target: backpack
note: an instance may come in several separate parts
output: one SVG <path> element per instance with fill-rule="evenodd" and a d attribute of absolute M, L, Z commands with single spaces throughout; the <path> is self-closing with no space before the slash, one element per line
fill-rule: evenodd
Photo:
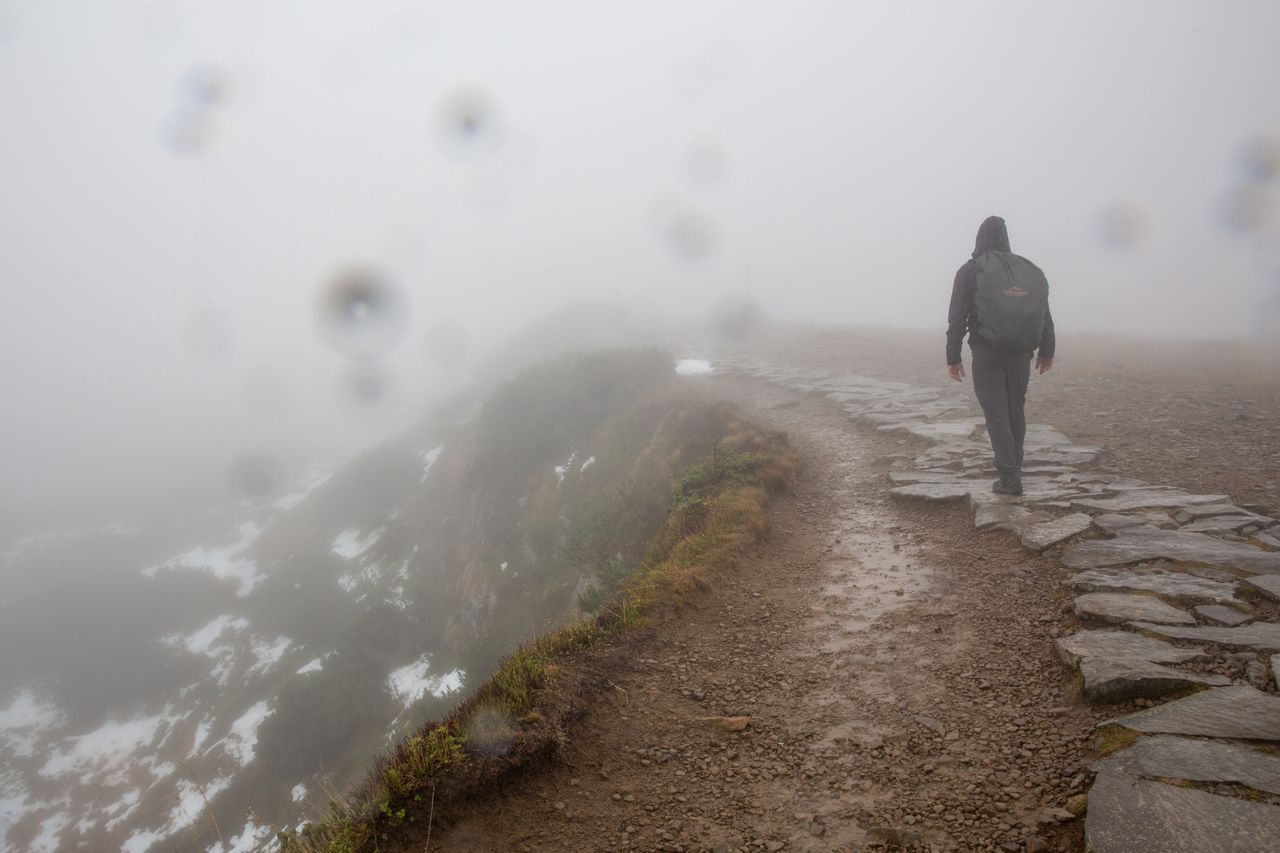
<path fill-rule="evenodd" d="M 989 251 L 975 258 L 976 282 L 975 302 L 976 324 L 973 330 L 981 339 L 997 350 L 1013 353 L 1030 352 L 1040 345 L 1048 307 L 1048 284 L 1043 272 L 1027 259 L 1009 252 Z"/>

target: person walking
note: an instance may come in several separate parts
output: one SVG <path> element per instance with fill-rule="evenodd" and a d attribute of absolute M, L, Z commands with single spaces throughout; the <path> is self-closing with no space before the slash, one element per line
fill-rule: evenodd
<path fill-rule="evenodd" d="M 992 487 L 995 494 L 1022 495 L 1021 470 L 1026 429 L 1025 400 L 1034 352 L 1036 370 L 1042 375 L 1053 367 L 1056 345 L 1055 329 L 1048 303 L 1048 284 L 1043 273 L 1033 263 L 1011 252 L 1006 224 L 1000 216 L 989 216 L 979 227 L 972 256 L 956 273 L 950 302 L 946 347 L 947 370 L 952 379 L 960 382 L 966 377 L 961 355 L 963 339 L 968 333 L 971 350 L 974 391 L 982 408 L 999 478 Z"/>

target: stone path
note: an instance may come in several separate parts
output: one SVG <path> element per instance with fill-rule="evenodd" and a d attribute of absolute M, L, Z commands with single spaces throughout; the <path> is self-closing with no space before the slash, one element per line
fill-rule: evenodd
<path fill-rule="evenodd" d="M 1255 506 L 1237 506 L 1225 495 L 1201 495 L 1108 473 L 1100 464 L 1101 447 L 1079 444 L 1048 426 L 1030 425 L 1026 442 L 1023 497 L 993 495 L 991 451 L 968 399 L 956 393 L 854 375 L 780 367 L 740 355 L 720 359 L 717 367 L 778 384 L 790 390 L 821 394 L 859 423 L 925 440 L 930 445 L 890 477 L 890 494 L 904 500 L 970 503 L 977 528 L 1010 531 L 1032 550 L 1060 549 L 1064 566 L 1084 570 L 1069 579 L 1082 629 L 1056 642 L 1061 659 L 1080 675 L 1082 699 L 1095 703 L 1170 700 L 1102 724 L 1137 741 L 1096 764 L 1085 829 L 1088 849 L 1097 853 L 1159 851 L 1163 853 L 1280 850 L 1280 800 L 1274 796 L 1280 765 L 1280 698 L 1275 694 L 1280 646 L 1280 525 Z"/>

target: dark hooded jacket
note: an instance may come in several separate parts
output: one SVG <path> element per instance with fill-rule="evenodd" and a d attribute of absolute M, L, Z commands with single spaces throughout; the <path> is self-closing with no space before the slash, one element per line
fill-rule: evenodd
<path fill-rule="evenodd" d="M 957 272 L 954 280 L 949 312 L 946 349 L 947 365 L 959 364 L 962 360 L 961 353 L 964 336 L 969 333 L 971 347 L 974 339 L 982 340 L 976 334 L 976 265 L 974 259 L 987 252 L 995 250 L 1011 252 L 1005 221 L 1001 217 L 992 216 L 984 220 L 977 233 L 974 250 L 971 257 Z M 1055 332 L 1051 313 L 1046 309 L 1044 328 L 1038 350 L 1040 357 L 1054 358 L 1056 344 Z"/>

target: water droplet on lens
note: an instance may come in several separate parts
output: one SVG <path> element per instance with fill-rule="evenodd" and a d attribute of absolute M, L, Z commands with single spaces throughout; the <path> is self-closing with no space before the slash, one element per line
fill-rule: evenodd
<path fill-rule="evenodd" d="M 457 323 L 449 322 L 440 322 L 428 329 L 425 338 L 425 345 L 428 358 L 436 365 L 447 368 L 456 367 L 468 358 L 470 347 L 470 338 L 467 330 Z"/>
<path fill-rule="evenodd" d="M 381 403 L 389 394 L 390 377 L 382 366 L 374 362 L 364 361 L 357 361 L 348 366 L 341 378 L 341 388 L 345 398 L 364 407 L 372 407 Z"/>
<path fill-rule="evenodd" d="M 229 96 L 231 87 L 228 75 L 220 69 L 212 66 L 198 66 L 186 71 L 180 82 L 180 91 L 185 100 L 194 107 L 207 109 L 224 105 Z"/>
<path fill-rule="evenodd" d="M 1258 230 L 1268 219 L 1271 213 L 1268 198 L 1254 186 L 1242 186 L 1229 191 L 1222 202 L 1219 212 L 1222 224 L 1230 231 L 1238 233 L 1246 233 Z"/>
<path fill-rule="evenodd" d="M 185 156 L 196 156 L 208 150 L 216 140 L 217 132 L 217 122 L 205 112 L 188 109 L 184 109 L 173 116 L 161 129 L 161 136 L 166 145 L 177 154 Z"/>
<path fill-rule="evenodd" d="M 407 303 L 400 290 L 381 274 L 366 268 L 352 268 L 339 273 L 321 290 L 318 303 L 318 318 L 322 336 L 339 351 L 351 355 L 376 355 L 389 351 L 402 339 L 408 324 Z"/>
<path fill-rule="evenodd" d="M 475 87 L 461 87 L 442 96 L 438 106 L 435 119 L 436 132 L 447 153 L 460 158 L 468 158 L 492 153 L 501 147 L 504 135 L 501 116 L 495 101 L 487 92 Z"/>
<path fill-rule="evenodd" d="M 1280 138 L 1265 136 L 1253 139 L 1244 145 L 1240 153 L 1240 163 L 1245 179 L 1262 184 L 1280 178 Z"/>
<path fill-rule="evenodd" d="M 228 486 L 236 496 L 254 498 L 261 497 L 272 493 L 277 483 L 277 467 L 272 457 L 262 451 L 248 451 L 232 459 L 228 466 L 227 473 Z"/>
<path fill-rule="evenodd" d="M 490 755 L 503 755 L 510 751 L 514 739 L 515 729 L 514 720 L 505 710 L 492 704 L 487 703 L 478 707 L 468 720 L 466 732 L 467 742 L 483 753 Z"/>
<path fill-rule="evenodd" d="M 1141 209 L 1135 205 L 1127 203 L 1116 203 L 1103 208 L 1100 214 L 1098 226 L 1102 241 L 1113 248 L 1120 249 L 1131 248 L 1144 238 L 1146 229 L 1145 218 Z"/>
<path fill-rule="evenodd" d="M 691 261 L 701 261 L 711 254 L 714 248 L 716 237 L 713 224 L 709 218 L 695 210 L 685 209 L 673 213 L 662 228 L 664 238 L 675 254 L 683 259 Z"/>

